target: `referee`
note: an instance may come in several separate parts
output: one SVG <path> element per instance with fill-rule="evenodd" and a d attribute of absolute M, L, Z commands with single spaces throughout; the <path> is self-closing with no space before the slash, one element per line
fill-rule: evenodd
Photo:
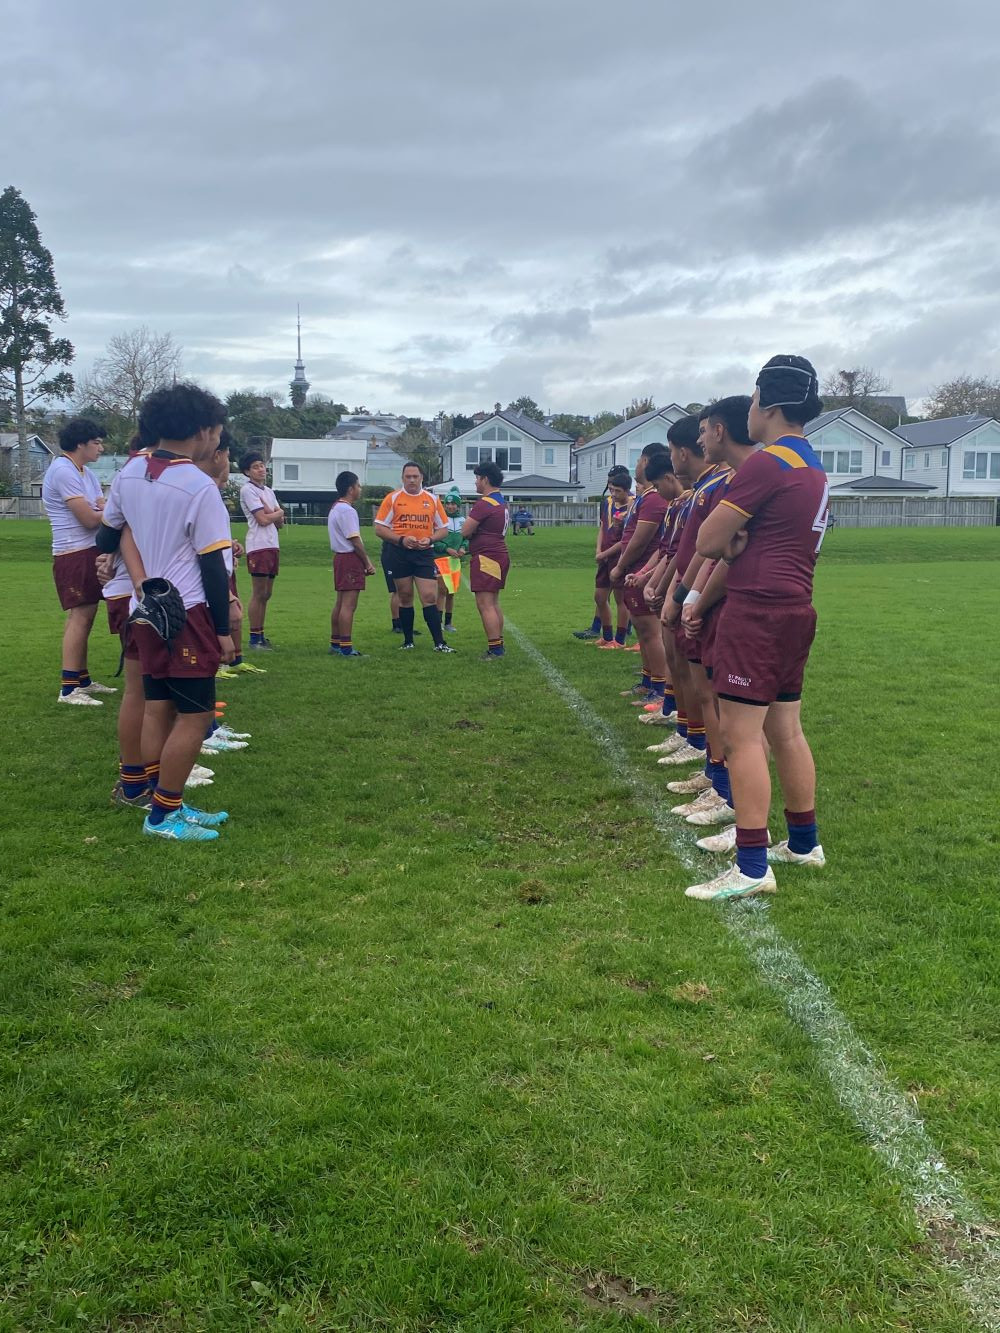
<path fill-rule="evenodd" d="M 447 517 L 438 497 L 424 488 L 424 471 L 418 463 L 408 460 L 402 469 L 402 487 L 384 498 L 375 516 L 374 526 L 376 535 L 382 542 L 381 564 L 387 579 L 392 579 L 399 599 L 399 617 L 405 640 L 400 650 L 412 650 L 414 646 L 414 584 L 422 605 L 424 619 L 434 642 L 434 651 L 444 653 L 455 651 L 444 641 L 440 612 L 437 606 L 437 574 L 432 543 L 446 537 L 448 529 Z"/>

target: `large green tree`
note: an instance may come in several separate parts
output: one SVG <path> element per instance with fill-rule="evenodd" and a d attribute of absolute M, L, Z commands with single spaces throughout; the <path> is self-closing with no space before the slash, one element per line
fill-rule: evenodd
<path fill-rule="evenodd" d="M 537 422 L 543 421 L 544 415 L 536 402 L 526 394 L 507 404 L 507 409 Z"/>
<path fill-rule="evenodd" d="M 18 480 L 22 494 L 29 493 L 31 470 L 26 412 L 31 405 L 47 399 L 67 397 L 73 391 L 73 377 L 63 368 L 73 361 L 73 347 L 68 339 L 54 336 L 52 321 L 66 317 L 64 303 L 55 279 L 52 255 L 42 243 L 35 215 L 16 187 L 8 186 L 0 196 L 0 397 L 9 395 L 13 403 L 13 415 L 18 437 Z"/>
<path fill-rule="evenodd" d="M 972 414 L 982 415 L 1000 419 L 1000 377 L 963 375 L 939 385 L 933 390 L 928 403 L 928 416 L 935 418 Z"/>
<path fill-rule="evenodd" d="M 441 457 L 439 449 L 435 446 L 426 429 L 411 419 L 405 430 L 390 441 L 393 448 L 405 458 L 419 463 L 424 470 L 426 483 L 430 485 L 440 480 L 441 468 Z"/>

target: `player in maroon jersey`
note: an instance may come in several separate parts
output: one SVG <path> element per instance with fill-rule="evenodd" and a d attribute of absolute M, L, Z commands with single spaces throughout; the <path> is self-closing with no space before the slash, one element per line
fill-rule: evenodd
<path fill-rule="evenodd" d="M 594 601 L 601 624 L 601 647 L 612 650 L 624 647 L 630 615 L 625 605 L 623 588 L 617 586 L 613 592 L 617 614 L 615 626 L 613 630 L 610 604 L 612 593 L 610 571 L 622 551 L 622 538 L 632 496 L 631 475 L 625 467 L 616 467 L 609 472 L 607 493 L 601 503 L 595 559 L 596 565 Z"/>
<path fill-rule="evenodd" d="M 749 413 L 748 432 L 762 447 L 742 464 L 713 513 L 702 523 L 696 547 L 700 555 L 728 563 L 727 596 L 715 635 L 713 674 L 736 815 L 736 863 L 716 879 L 687 888 L 687 896 L 701 900 L 724 900 L 777 890 L 770 861 L 821 866 L 825 859 L 817 838 L 814 761 L 799 721 L 803 675 L 817 621 L 812 602 L 813 573 L 828 521 L 829 487 L 823 466 L 805 437 L 804 426 L 822 411 L 816 371 L 805 358 L 783 355 L 772 358 L 759 373 Z M 789 837 L 771 849 L 767 847 L 771 785 L 762 737 L 770 744 L 785 801 Z"/>
<path fill-rule="evenodd" d="M 487 652 L 481 656 L 489 661 L 505 656 L 503 636 L 504 621 L 498 595 L 505 585 L 509 564 L 509 556 L 505 538 L 509 524 L 509 510 L 500 489 L 504 474 L 495 462 L 484 462 L 474 469 L 476 491 L 480 497 L 472 506 L 462 529 L 462 536 L 469 538 L 470 564 L 470 588 L 474 594 L 487 639 Z"/>

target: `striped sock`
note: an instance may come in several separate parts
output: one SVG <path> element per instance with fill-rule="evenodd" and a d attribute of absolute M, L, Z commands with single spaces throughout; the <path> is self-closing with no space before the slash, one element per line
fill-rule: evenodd
<path fill-rule="evenodd" d="M 665 688 L 665 678 L 657 676 L 650 676 L 650 685 L 652 692 L 658 695 L 663 695 Z"/>
<path fill-rule="evenodd" d="M 128 798 L 133 798 L 145 792 L 148 786 L 145 765 L 131 765 L 120 763 L 120 778 L 123 794 Z"/>
<path fill-rule="evenodd" d="M 153 793 L 151 810 L 148 818 L 151 825 L 159 825 L 168 815 L 180 810 L 183 800 L 183 793 L 171 792 L 157 786 Z"/>
<path fill-rule="evenodd" d="M 644 671 L 640 681 L 640 686 L 643 690 L 650 691 L 652 684 L 650 675 Z"/>
<path fill-rule="evenodd" d="M 768 831 L 766 827 L 755 829 L 748 829 L 737 826 L 736 833 L 737 865 L 742 873 L 755 879 L 763 878 L 767 869 L 767 845 Z"/>
<path fill-rule="evenodd" d="M 663 714 L 668 715 L 676 710 L 676 699 L 673 692 L 672 684 L 665 682 L 664 687 L 664 693 Z"/>
<path fill-rule="evenodd" d="M 144 765 L 146 781 L 146 785 L 152 790 L 156 788 L 159 777 L 159 762 Z"/>
<path fill-rule="evenodd" d="M 489 655 L 500 657 L 505 655 L 505 651 L 503 638 L 488 639 L 488 646 L 487 651 Z"/>
<path fill-rule="evenodd" d="M 93 683 L 88 668 L 83 668 L 79 674 L 79 684 L 80 688 L 87 688 Z"/>
<path fill-rule="evenodd" d="M 340 649 L 342 646 L 342 640 L 340 636 L 331 636 L 330 643 L 331 648 L 336 649 Z"/>
<path fill-rule="evenodd" d="M 704 725 L 696 726 L 689 722 L 687 729 L 687 737 L 689 745 L 698 750 L 706 750 L 707 744 L 706 731 Z"/>
<path fill-rule="evenodd" d="M 688 736 L 688 726 L 686 713 L 682 710 L 678 709 L 678 717 L 676 727 L 677 734 L 685 738 Z"/>
<path fill-rule="evenodd" d="M 62 670 L 62 676 L 61 693 L 64 697 L 80 686 L 80 679 L 81 673 L 78 671 L 70 671 Z"/>
<path fill-rule="evenodd" d="M 350 655 L 353 650 L 352 642 L 350 637 L 346 638 L 342 637 L 339 641 L 339 647 L 342 655 Z"/>

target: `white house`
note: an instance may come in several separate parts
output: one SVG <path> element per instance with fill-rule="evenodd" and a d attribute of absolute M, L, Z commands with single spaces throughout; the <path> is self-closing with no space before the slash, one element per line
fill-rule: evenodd
<path fill-rule="evenodd" d="M 282 505 L 294 504 L 326 510 L 336 496 L 336 476 L 343 471 L 353 471 L 364 485 L 366 477 L 366 442 L 348 439 L 300 439 L 274 438 L 271 447 L 272 487 Z"/>
<path fill-rule="evenodd" d="M 669 426 L 687 415 L 686 410 L 675 403 L 620 423 L 576 450 L 577 474 L 585 495 L 598 495 L 603 492 L 610 467 L 624 465 L 633 473 L 644 445 L 659 442 L 667 445 L 666 433 Z"/>
<path fill-rule="evenodd" d="M 584 488 L 570 478 L 573 437 L 511 411 L 498 411 L 445 445 L 443 453 L 443 481 L 434 489 L 445 492 L 455 485 L 465 498 L 476 495 L 473 470 L 480 462 L 495 461 L 504 473 L 503 491 L 515 499 L 570 501 L 580 498 Z"/>
<path fill-rule="evenodd" d="M 976 497 L 1000 497 L 1000 421 L 980 415 L 966 415 L 901 425 L 895 432 L 903 440 L 898 475 L 903 479 L 932 485 L 937 493 L 947 496 Z"/>
<path fill-rule="evenodd" d="M 28 435 L 28 441 L 31 475 L 31 494 L 40 494 L 44 474 L 56 451 L 46 443 L 39 435 L 33 433 Z M 10 482 L 16 491 L 18 484 L 19 461 L 18 454 L 18 437 L 16 432 L 2 432 L 0 436 L 0 481 Z"/>
<path fill-rule="evenodd" d="M 818 456 L 830 478 L 831 489 L 843 487 L 857 494 L 900 493 L 900 486 L 891 484 L 900 477 L 900 458 L 903 446 L 898 435 L 854 408 L 841 408 L 825 412 L 806 425 L 805 432 L 811 446 Z"/>

